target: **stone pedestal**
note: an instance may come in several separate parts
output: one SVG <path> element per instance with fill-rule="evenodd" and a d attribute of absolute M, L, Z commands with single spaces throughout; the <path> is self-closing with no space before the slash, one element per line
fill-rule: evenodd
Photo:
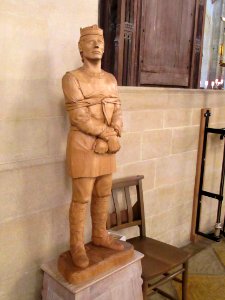
<path fill-rule="evenodd" d="M 82 283 L 74 285 L 68 283 L 59 272 L 57 266 L 57 260 L 52 261 L 43 265 L 41 267 L 44 272 L 44 278 L 42 296 L 44 300 L 112 300 L 116 299 L 127 300 L 142 300 L 142 286 L 141 271 L 142 273 L 141 262 L 142 254 L 134 250 L 134 254 L 130 260 L 124 264 L 111 268 L 110 270 Z"/>

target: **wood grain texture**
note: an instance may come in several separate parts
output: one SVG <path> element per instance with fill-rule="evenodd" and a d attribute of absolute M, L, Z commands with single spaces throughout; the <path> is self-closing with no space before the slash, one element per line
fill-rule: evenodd
<path fill-rule="evenodd" d="M 188 86 L 189 80 L 190 61 L 191 53 L 191 46 L 194 18 L 195 2 L 194 0 L 188 1 L 170 0 L 166 1 L 160 0 L 143 0 L 142 13 L 142 26 L 140 44 L 141 59 L 140 66 L 141 64 L 140 84 L 149 84 L 181 86 Z"/>
<path fill-rule="evenodd" d="M 161 285 L 176 277 L 177 275 L 182 274 L 180 283 L 182 283 L 183 299 L 186 300 L 187 286 L 187 275 L 189 254 L 181 249 L 148 237 L 146 237 L 145 224 L 144 202 L 142 184 L 143 175 L 134 176 L 118 179 L 113 182 L 113 188 L 112 190 L 114 195 L 122 191 L 125 197 L 122 197 L 122 202 L 126 202 L 125 205 L 120 205 L 128 208 L 126 209 L 120 210 L 120 222 L 122 219 L 122 225 L 116 217 L 118 214 L 118 208 L 114 205 L 115 210 L 110 214 L 111 220 L 110 224 L 113 230 L 117 230 L 133 226 L 139 224 L 139 236 L 129 239 L 129 241 L 134 247 L 137 250 L 144 254 L 144 257 L 142 263 L 143 292 L 144 300 L 147 300 L 147 296 L 153 295 L 156 292 L 161 294 L 170 299 L 174 299 L 172 296 L 160 290 Z M 131 207 L 133 220 L 131 222 L 131 213 L 129 216 L 129 201 L 128 192 L 131 187 L 136 187 L 136 198 L 137 200 L 133 206 Z M 135 194 L 133 190 L 132 197 Z"/>
<path fill-rule="evenodd" d="M 193 88 L 199 88 L 200 86 L 201 69 L 202 61 L 203 44 L 204 28 L 206 13 L 206 0 L 196 0 L 195 15 L 195 25 L 193 34 L 192 53 L 191 69 L 190 76 L 190 87 Z"/>
<path fill-rule="evenodd" d="M 109 270 L 114 267 L 125 263 L 131 259 L 134 253 L 134 249 L 132 245 L 128 243 L 120 241 L 124 246 L 124 250 L 120 251 L 113 250 L 108 248 L 94 246 L 91 242 L 85 245 L 87 255 L 89 259 L 89 265 L 86 269 L 82 269 L 74 265 L 71 256 L 70 251 L 65 252 L 60 255 L 58 261 L 58 267 L 59 271 L 62 275 L 69 283 L 74 284 L 78 284 L 91 279 Z"/>

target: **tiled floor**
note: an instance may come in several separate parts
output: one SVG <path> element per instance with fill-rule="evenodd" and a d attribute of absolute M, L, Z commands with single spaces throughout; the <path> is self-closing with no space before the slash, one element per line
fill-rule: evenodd
<path fill-rule="evenodd" d="M 225 300 L 225 239 L 222 239 L 219 243 L 211 241 L 207 239 L 203 239 L 195 244 L 190 244 L 183 248 L 189 252 L 193 255 L 189 262 L 188 296 L 188 300 Z M 165 284 L 164 289 L 172 295 L 179 300 L 181 299 L 181 290 L 179 284 L 175 284 L 176 288 L 170 283 L 166 285 Z M 151 300 L 165 300 L 166 298 L 160 295 L 154 295 L 148 299 Z"/>

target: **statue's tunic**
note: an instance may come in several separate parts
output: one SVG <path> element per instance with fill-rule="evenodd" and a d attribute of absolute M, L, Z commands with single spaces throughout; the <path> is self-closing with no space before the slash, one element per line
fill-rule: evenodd
<path fill-rule="evenodd" d="M 110 174 L 116 170 L 115 154 L 105 153 L 107 154 L 98 154 L 94 152 L 95 141 L 102 132 L 109 126 L 117 130 L 117 132 L 121 132 L 122 125 L 121 110 L 120 102 L 118 98 L 117 84 L 116 80 L 112 74 L 103 71 L 98 74 L 91 74 L 82 67 L 74 71 L 68 72 L 64 75 L 62 82 L 63 91 L 65 96 L 66 107 L 69 115 L 71 126 L 68 136 L 67 147 L 67 165 L 70 176 L 74 178 L 87 177 L 95 177 Z"/>

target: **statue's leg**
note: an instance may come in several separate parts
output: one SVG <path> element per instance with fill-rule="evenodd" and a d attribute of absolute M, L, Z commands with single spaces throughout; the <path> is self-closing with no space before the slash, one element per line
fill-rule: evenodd
<path fill-rule="evenodd" d="M 95 245 L 104 247 L 116 250 L 123 250 L 124 248 L 122 244 L 117 241 L 109 235 L 106 229 L 106 225 L 108 214 L 108 206 L 109 198 L 111 194 L 112 180 L 112 174 L 98 177 L 96 179 L 93 190 L 91 204 L 92 229 L 92 241 Z"/>
<path fill-rule="evenodd" d="M 89 200 L 90 202 L 94 182 L 95 178 L 78 178 L 72 180 L 73 195 L 69 213 L 70 231 L 70 249 L 73 262 L 75 265 L 81 268 L 85 268 L 89 265 L 89 261 L 84 247 L 84 227 L 86 216 L 86 210 Z"/>

